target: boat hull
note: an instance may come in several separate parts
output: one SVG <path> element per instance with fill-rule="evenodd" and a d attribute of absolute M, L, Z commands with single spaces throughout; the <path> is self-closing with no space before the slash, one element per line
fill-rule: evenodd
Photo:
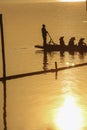
<path fill-rule="evenodd" d="M 64 45 L 66 46 L 54 45 L 49 45 L 49 44 L 45 46 L 37 45 L 34 46 L 37 48 L 42 49 L 48 51 L 70 51 L 68 52 L 76 51 L 83 52 L 87 52 L 87 46 L 78 46 L 76 45 L 72 46 Z"/>

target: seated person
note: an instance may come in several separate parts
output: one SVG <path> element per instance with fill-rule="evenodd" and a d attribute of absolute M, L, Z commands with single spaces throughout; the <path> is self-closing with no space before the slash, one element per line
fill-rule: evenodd
<path fill-rule="evenodd" d="M 72 47 L 73 46 L 74 46 L 75 37 L 71 37 L 69 41 L 68 45 Z"/>
<path fill-rule="evenodd" d="M 84 42 L 84 38 L 81 38 L 78 43 L 78 46 L 86 46 L 86 43 Z"/>
<path fill-rule="evenodd" d="M 60 46 L 65 46 L 64 37 L 63 35 L 62 37 L 60 37 L 59 41 L 60 39 Z"/>

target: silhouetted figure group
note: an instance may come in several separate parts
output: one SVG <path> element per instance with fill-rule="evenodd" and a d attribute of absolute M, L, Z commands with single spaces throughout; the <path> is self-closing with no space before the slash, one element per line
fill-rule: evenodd
<path fill-rule="evenodd" d="M 75 39 L 75 37 L 71 37 L 68 43 L 68 46 L 71 47 L 77 46 L 80 47 L 84 47 L 82 46 L 86 47 L 86 43 L 84 42 L 84 38 L 80 38 L 77 44 L 75 44 L 76 37 Z M 50 38 L 50 40 L 54 45 L 53 41 L 48 32 L 46 29 L 46 28 L 45 24 L 42 24 L 42 29 L 41 27 L 43 41 L 43 46 L 46 46 L 48 44 L 47 41 L 47 33 Z M 59 43 L 61 47 L 67 46 L 66 45 L 64 40 L 64 36 L 61 36 L 59 39 L 60 42 Z M 49 43 L 50 43 L 50 42 L 49 41 Z"/>
<path fill-rule="evenodd" d="M 75 44 L 75 37 L 71 37 L 68 43 L 68 46 L 71 47 L 75 46 L 82 47 L 86 47 L 86 43 L 84 42 L 85 38 L 80 38 L 77 44 Z M 60 45 L 61 46 L 63 46 L 61 47 L 65 46 L 64 37 L 65 36 L 59 38 L 60 43 L 59 41 Z"/>

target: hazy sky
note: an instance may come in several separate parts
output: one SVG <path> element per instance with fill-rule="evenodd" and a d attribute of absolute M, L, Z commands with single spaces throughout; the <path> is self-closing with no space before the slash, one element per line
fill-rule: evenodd
<path fill-rule="evenodd" d="M 0 3 L 24 3 L 35 2 L 33 3 L 38 2 L 74 2 L 85 1 L 87 0 L 0 0 Z"/>

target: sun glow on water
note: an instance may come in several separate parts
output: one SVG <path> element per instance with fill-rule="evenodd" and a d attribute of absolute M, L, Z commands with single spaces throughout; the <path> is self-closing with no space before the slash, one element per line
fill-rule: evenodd
<path fill-rule="evenodd" d="M 56 125 L 56 127 L 57 125 L 59 129 L 60 127 L 60 130 L 81 130 L 82 125 L 83 123 L 83 119 L 81 113 L 81 109 L 80 111 L 79 105 L 78 107 L 73 96 L 69 95 L 68 95 L 65 100 L 64 105 L 59 109 L 58 113 L 56 113 L 55 121 L 54 121 Z"/>
<path fill-rule="evenodd" d="M 67 67 L 71 66 L 75 66 L 75 63 L 66 62 Z"/>

